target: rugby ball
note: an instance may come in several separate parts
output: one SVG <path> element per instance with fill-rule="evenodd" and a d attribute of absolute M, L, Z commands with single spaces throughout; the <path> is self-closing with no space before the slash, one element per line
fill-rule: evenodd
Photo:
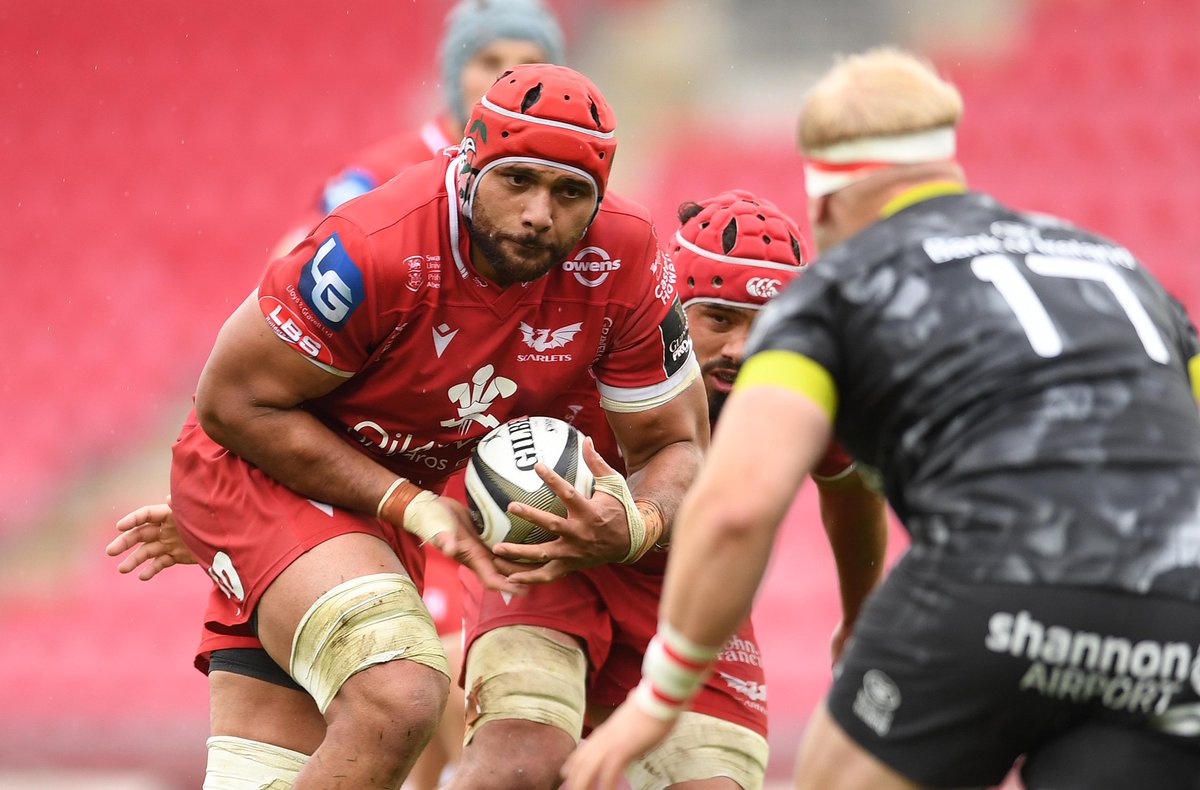
<path fill-rule="evenodd" d="M 564 517 L 568 514 L 565 504 L 533 469 L 538 461 L 549 467 L 583 494 L 590 497 L 594 487 L 594 478 L 583 457 L 583 434 L 566 422 L 549 417 L 533 416 L 513 419 L 497 427 L 483 437 L 475 448 L 466 470 L 465 481 L 468 508 L 474 525 L 482 540 L 490 547 L 502 542 L 525 544 L 541 543 L 554 539 L 554 534 L 525 519 L 506 512 L 509 502 L 520 502 Z"/>

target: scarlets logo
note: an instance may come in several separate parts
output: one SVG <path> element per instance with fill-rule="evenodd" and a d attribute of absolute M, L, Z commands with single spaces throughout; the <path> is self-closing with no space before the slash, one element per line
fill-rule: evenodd
<path fill-rule="evenodd" d="M 522 338 L 526 345 L 538 352 L 543 352 L 549 349 L 566 346 L 582 328 L 582 323 L 578 322 L 556 329 L 537 329 L 522 321 L 520 327 Z"/>

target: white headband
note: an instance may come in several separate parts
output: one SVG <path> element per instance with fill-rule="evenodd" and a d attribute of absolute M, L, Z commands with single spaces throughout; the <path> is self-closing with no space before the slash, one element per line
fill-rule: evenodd
<path fill-rule="evenodd" d="M 845 141 L 809 151 L 805 164 L 806 190 L 809 197 L 817 197 L 833 193 L 870 175 L 874 170 L 891 165 L 944 161 L 954 158 L 956 151 L 956 139 L 954 127 L 947 126 L 911 133 L 886 136 L 864 137 Z"/>

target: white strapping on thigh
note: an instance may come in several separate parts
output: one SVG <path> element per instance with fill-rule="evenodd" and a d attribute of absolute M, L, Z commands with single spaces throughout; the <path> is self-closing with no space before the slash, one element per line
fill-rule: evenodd
<path fill-rule="evenodd" d="M 634 790 L 651 790 L 676 783 L 727 776 L 746 789 L 762 788 L 770 749 L 767 740 L 756 732 L 742 725 L 709 715 L 687 711 L 682 713 L 665 741 L 629 766 L 626 774 Z"/>
<path fill-rule="evenodd" d="M 467 715 L 468 726 L 464 743 L 469 743 L 477 730 L 489 721 L 504 719 L 518 719 L 546 724 L 565 731 L 578 741 L 581 736 L 584 718 L 587 660 L 579 646 L 565 644 L 551 637 L 541 628 L 519 625 L 496 628 L 477 638 L 471 646 L 466 665 Z"/>
<path fill-rule="evenodd" d="M 422 663 L 450 677 L 448 662 L 434 625 L 411 579 L 400 573 L 381 573 L 355 578 L 338 585 L 322 595 L 302 618 L 294 636 L 290 664 L 290 675 L 312 696 L 323 714 L 344 682 L 355 673 L 375 664 L 401 659 Z"/>

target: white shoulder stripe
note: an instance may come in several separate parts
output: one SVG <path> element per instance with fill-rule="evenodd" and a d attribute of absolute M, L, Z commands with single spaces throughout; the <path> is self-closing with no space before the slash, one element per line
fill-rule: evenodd
<path fill-rule="evenodd" d="M 700 374 L 700 367 L 693 353 L 689 352 L 688 361 L 674 374 L 664 381 L 651 385 L 633 388 L 614 387 L 598 381 L 597 386 L 601 396 L 601 406 L 607 411 L 621 413 L 629 413 L 645 411 L 667 403 L 686 389 Z"/>

